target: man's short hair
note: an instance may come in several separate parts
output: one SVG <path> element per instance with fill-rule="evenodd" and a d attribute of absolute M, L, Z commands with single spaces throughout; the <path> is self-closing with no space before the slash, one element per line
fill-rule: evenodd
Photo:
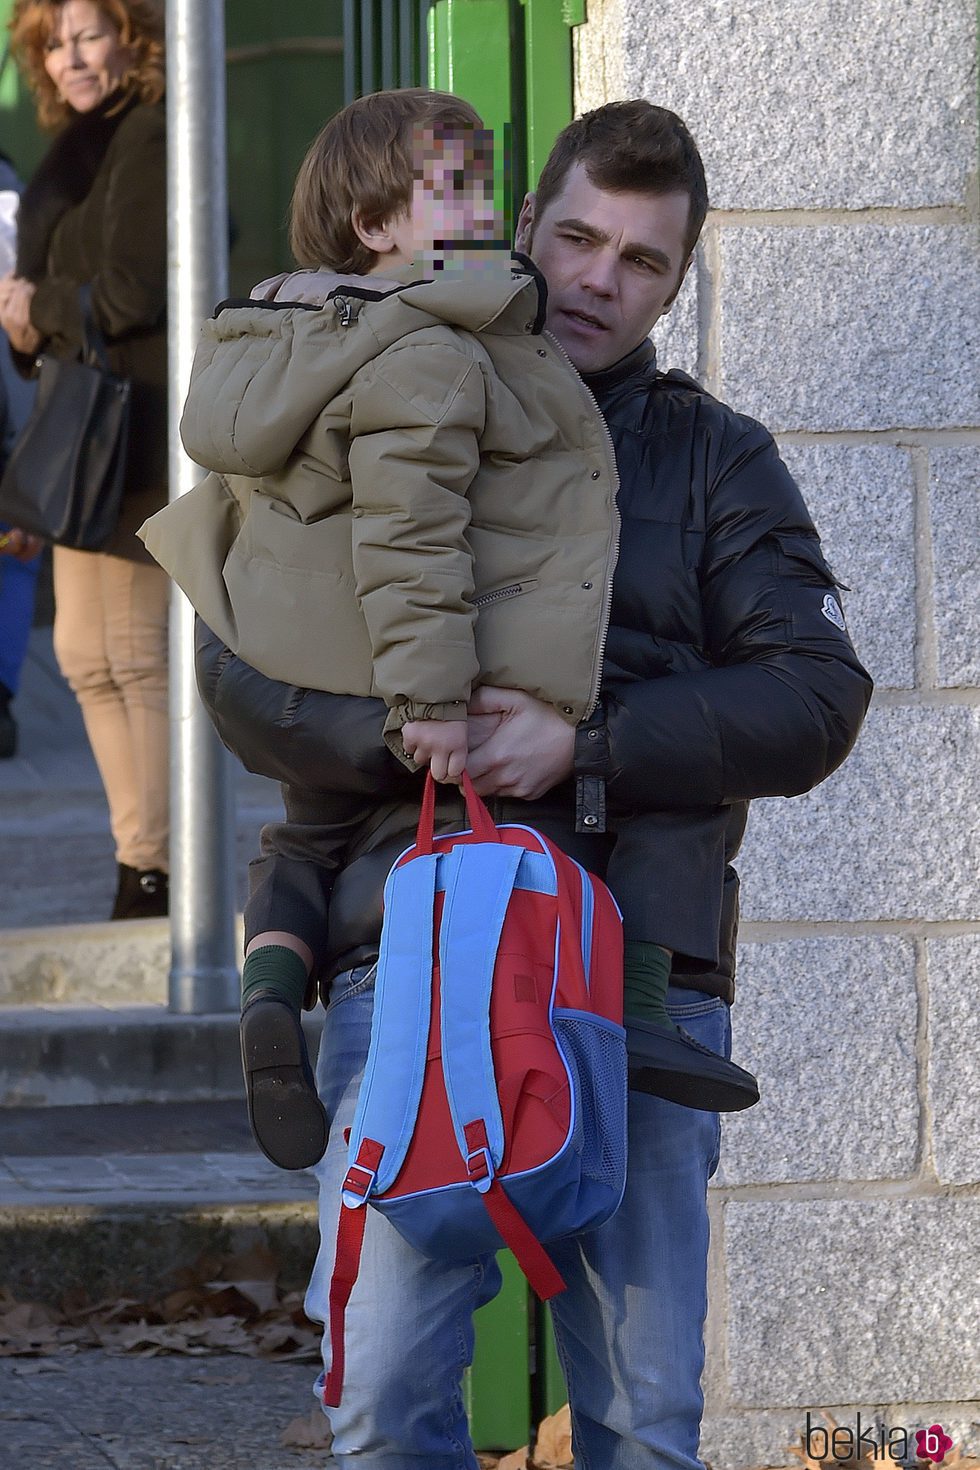
<path fill-rule="evenodd" d="M 709 206 L 703 163 L 693 138 L 681 118 L 670 110 L 639 100 L 608 103 L 575 119 L 560 133 L 544 165 L 535 194 L 535 219 L 539 221 L 548 205 L 559 196 L 572 165 L 582 162 L 593 186 L 612 192 L 634 192 L 655 195 L 684 191 L 691 197 L 684 255 L 689 255 L 696 245 Z"/>
<path fill-rule="evenodd" d="M 413 186 L 412 136 L 415 125 L 435 128 L 482 129 L 482 119 L 468 102 L 451 94 L 419 88 L 409 88 L 368 94 L 354 101 L 328 121 L 308 150 L 297 176 L 290 209 L 290 246 L 298 264 L 304 267 L 326 266 L 342 273 L 368 273 L 378 258 L 358 238 L 351 223 L 352 212 L 358 208 L 365 222 L 374 227 L 409 210 Z"/>

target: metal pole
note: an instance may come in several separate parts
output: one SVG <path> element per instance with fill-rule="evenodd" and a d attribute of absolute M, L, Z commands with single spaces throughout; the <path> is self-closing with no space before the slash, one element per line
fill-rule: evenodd
<path fill-rule="evenodd" d="M 227 291 L 228 216 L 226 198 L 224 0 L 167 0 L 168 240 L 169 402 L 170 425 L 169 472 L 171 499 L 183 494 L 202 478 L 202 471 L 184 455 L 177 430 L 200 326 Z M 175 593 L 171 616 L 171 913 L 172 961 L 169 982 L 170 1010 L 196 1014 L 236 1009 L 238 984 L 235 950 L 233 861 L 235 825 L 230 759 L 217 740 L 197 695 L 194 673 L 193 613 L 183 596 Z"/>

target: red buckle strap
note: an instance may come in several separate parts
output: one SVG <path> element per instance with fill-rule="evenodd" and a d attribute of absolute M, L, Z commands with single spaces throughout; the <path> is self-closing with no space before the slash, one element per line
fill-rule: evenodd
<path fill-rule="evenodd" d="M 365 1199 L 374 1183 L 385 1147 L 373 1139 L 364 1138 L 361 1142 L 355 1162 L 350 1165 L 342 1186 L 342 1193 L 351 1193 L 359 1199 Z"/>
<path fill-rule="evenodd" d="M 483 1146 L 467 1155 L 466 1163 L 470 1182 L 482 1193 L 489 1188 L 494 1175 L 493 1167 L 489 1149 Z"/>
<path fill-rule="evenodd" d="M 345 1314 L 359 1270 L 367 1212 L 364 1201 L 372 1185 L 384 1151 L 383 1146 L 374 1140 L 363 1139 L 355 1163 L 350 1166 L 343 1187 L 344 1192 L 358 1196 L 360 1203 L 352 1206 L 342 1202 L 339 1216 L 334 1266 L 329 1291 L 329 1310 L 328 1314 L 331 1348 L 331 1368 L 325 1379 L 322 1394 L 324 1404 L 335 1407 L 339 1405 L 343 1387 L 345 1354 L 344 1341 Z"/>
<path fill-rule="evenodd" d="M 494 1178 L 489 1188 L 482 1196 L 486 1208 L 501 1237 L 512 1252 L 535 1294 L 542 1300 L 547 1300 L 566 1289 L 566 1284 L 544 1247 L 532 1231 L 507 1195 L 499 1180 Z"/>
<path fill-rule="evenodd" d="M 484 1120 L 479 1119 L 464 1126 L 464 1136 L 470 1151 L 466 1160 L 470 1181 L 482 1196 L 488 1212 L 501 1237 L 512 1252 L 532 1288 L 541 1300 L 546 1300 L 566 1289 L 566 1284 L 545 1249 L 512 1202 L 495 1174 Z"/>
<path fill-rule="evenodd" d="M 358 1274 L 366 1219 L 366 1207 L 353 1208 L 343 1204 L 339 1216 L 335 1264 L 329 1291 L 329 1324 L 331 1348 L 331 1368 L 325 1379 L 322 1394 L 324 1404 L 335 1407 L 339 1405 L 343 1387 L 345 1354 L 344 1349 L 344 1330 L 346 1309 Z"/>
<path fill-rule="evenodd" d="M 342 1189 L 344 1193 L 352 1193 L 364 1198 L 370 1190 L 376 1176 L 375 1171 L 369 1169 L 362 1165 L 356 1163 L 351 1165 L 343 1182 Z"/>

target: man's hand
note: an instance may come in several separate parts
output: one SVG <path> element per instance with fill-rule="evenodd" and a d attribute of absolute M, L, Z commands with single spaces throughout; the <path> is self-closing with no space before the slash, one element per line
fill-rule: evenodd
<path fill-rule="evenodd" d="M 573 772 L 575 732 L 552 707 L 521 691 L 482 686 L 476 690 L 468 705 L 469 715 L 477 717 L 496 715 L 500 718 L 497 728 L 471 751 L 467 764 L 467 770 L 478 793 L 483 796 L 505 795 L 527 800 L 537 799 Z"/>
<path fill-rule="evenodd" d="M 440 782 L 458 784 L 467 763 L 467 721 L 424 720 L 407 722 L 401 729 L 402 742 L 406 753 L 420 765 L 428 765 L 434 779 Z"/>
<path fill-rule="evenodd" d="M 502 719 L 502 715 L 498 711 L 491 714 L 475 714 L 469 711 L 467 722 L 469 752 L 473 752 L 480 748 L 498 729 Z"/>

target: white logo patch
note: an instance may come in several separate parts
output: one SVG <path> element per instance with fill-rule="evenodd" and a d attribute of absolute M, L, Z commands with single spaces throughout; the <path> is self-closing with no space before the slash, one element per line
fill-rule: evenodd
<path fill-rule="evenodd" d="M 824 617 L 842 631 L 846 631 L 845 619 L 840 605 L 832 595 L 828 593 L 824 596 L 821 611 Z"/>

